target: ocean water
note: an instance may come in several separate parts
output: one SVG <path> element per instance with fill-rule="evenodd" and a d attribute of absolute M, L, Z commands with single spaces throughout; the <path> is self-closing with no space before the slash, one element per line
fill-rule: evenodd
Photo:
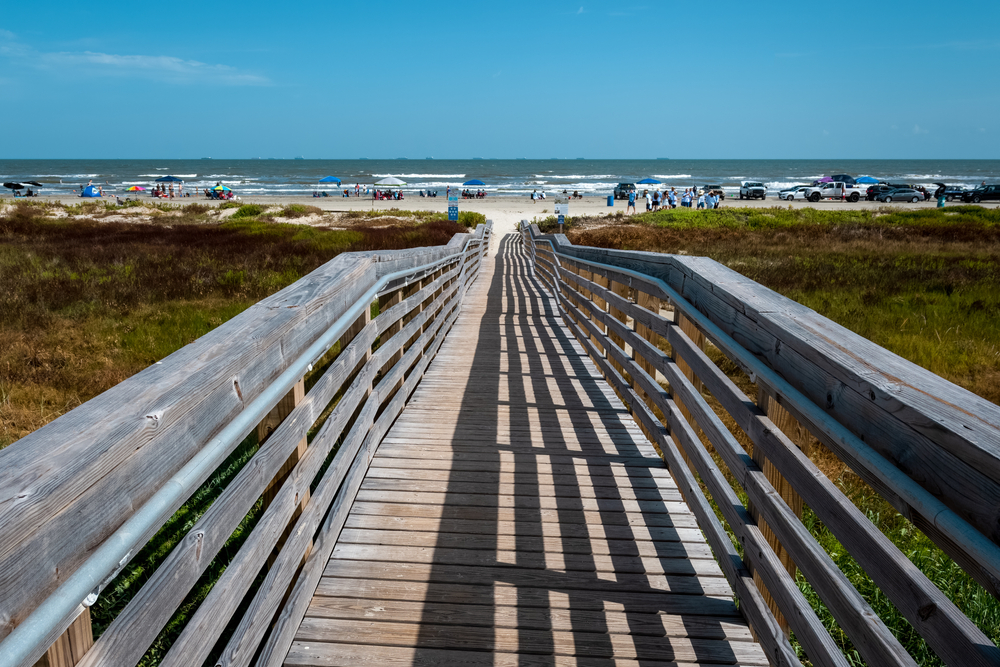
<path fill-rule="evenodd" d="M 222 182 L 241 196 L 310 195 L 315 190 L 337 191 L 336 184 L 317 184 L 325 175 L 342 178 L 343 188 L 369 185 L 389 175 L 406 181 L 405 191 L 438 190 L 443 197 L 446 187 L 459 188 L 465 180 L 478 179 L 486 183 L 485 189 L 493 196 L 525 197 L 535 190 L 551 195 L 565 191 L 586 196 L 607 196 L 618 182 L 635 182 L 646 177 L 663 181 L 663 186 L 680 188 L 720 184 L 728 194 L 735 194 L 744 179 L 764 182 L 771 193 L 796 184 L 806 184 L 825 175 L 845 173 L 857 176 L 868 175 L 889 182 L 928 185 L 934 182 L 968 186 L 1000 182 L 1000 160 L 654 160 L 526 159 L 508 160 L 484 159 L 456 160 L 420 159 L 297 160 L 284 159 L 104 160 L 0 160 L 1 181 L 37 181 L 44 184 L 42 194 L 70 194 L 90 181 L 103 185 L 106 193 L 122 194 L 133 185 L 151 188 L 155 179 L 168 174 L 184 179 L 184 191 L 200 190 Z"/>

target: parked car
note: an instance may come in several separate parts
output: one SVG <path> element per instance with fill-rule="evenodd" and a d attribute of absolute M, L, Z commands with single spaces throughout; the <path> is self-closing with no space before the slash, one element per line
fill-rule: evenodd
<path fill-rule="evenodd" d="M 615 186 L 613 193 L 615 199 L 628 199 L 630 193 L 634 193 L 637 191 L 635 183 L 620 183 Z"/>
<path fill-rule="evenodd" d="M 923 199 L 923 194 L 912 188 L 896 188 L 885 192 L 881 193 L 876 197 L 876 201 L 888 203 L 895 201 L 907 201 L 915 203 Z"/>
<path fill-rule="evenodd" d="M 795 199 L 805 199 L 806 197 L 804 191 L 812 186 L 806 185 L 799 185 L 784 189 L 779 192 L 778 197 L 781 200 L 791 201 Z"/>
<path fill-rule="evenodd" d="M 706 195 L 710 194 L 714 194 L 720 197 L 720 201 L 725 200 L 725 194 L 723 190 L 722 185 L 703 185 L 702 188 Z"/>
<path fill-rule="evenodd" d="M 971 190 L 961 185 L 948 185 L 941 183 L 934 183 L 939 186 L 934 195 L 936 197 L 944 196 L 949 203 L 957 199 L 961 200 L 965 194 Z"/>
<path fill-rule="evenodd" d="M 963 194 L 963 201 L 970 203 L 980 203 L 981 201 L 996 200 L 1000 200 L 1000 185 L 984 185 L 976 188 Z"/>
<path fill-rule="evenodd" d="M 867 188 L 866 193 L 866 199 L 869 201 L 876 201 L 878 196 L 879 195 L 892 190 L 902 188 L 910 188 L 910 185 L 900 184 L 891 184 L 881 183 L 879 184 L 873 185 Z"/>
<path fill-rule="evenodd" d="M 740 199 L 759 199 L 764 200 L 766 197 L 767 188 L 763 183 L 747 181 L 741 184 L 739 195 Z"/>
<path fill-rule="evenodd" d="M 811 202 L 817 202 L 823 199 L 846 200 L 853 202 L 859 201 L 862 195 L 861 188 L 838 181 L 823 183 L 821 186 L 810 186 L 801 191 L 803 196 Z"/>

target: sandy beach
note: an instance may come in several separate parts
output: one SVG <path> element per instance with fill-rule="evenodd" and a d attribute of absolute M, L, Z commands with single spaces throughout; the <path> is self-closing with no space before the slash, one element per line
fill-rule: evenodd
<path fill-rule="evenodd" d="M 343 212 L 355 210 L 412 210 L 447 211 L 447 199 L 443 196 L 432 198 L 409 196 L 401 201 L 374 201 L 368 198 L 342 197 L 280 196 L 241 197 L 240 203 L 255 203 L 274 206 L 297 204 L 315 206 L 326 211 Z M 534 202 L 527 198 L 495 197 L 484 199 L 459 200 L 459 209 L 483 213 L 492 221 L 498 234 L 513 231 L 519 221 L 551 216 L 554 212 L 555 198 Z M 856 203 L 833 201 L 814 203 L 803 201 L 786 202 L 772 198 L 765 200 L 750 200 L 728 199 L 719 207 L 764 208 L 809 208 L 841 210 L 875 209 L 908 210 L 937 207 L 936 201 L 885 204 L 876 202 L 860 201 Z M 573 200 L 569 203 L 571 216 L 601 216 L 625 211 L 628 203 L 623 200 L 615 201 L 613 208 L 608 206 L 606 197 L 587 197 Z M 179 206 L 195 203 L 215 205 L 219 202 L 197 197 L 163 200 L 142 196 L 141 201 L 175 204 Z M 100 201 L 113 202 L 114 199 L 83 199 L 79 197 L 47 197 L 43 195 L 34 201 L 57 201 L 63 204 L 72 205 L 85 201 Z M 998 208 L 998 203 L 980 204 L 989 208 Z M 945 206 L 960 206 L 962 202 L 953 202 Z M 5 204 L 14 201 L 4 198 Z M 637 208 L 644 208 L 641 202 Z"/>

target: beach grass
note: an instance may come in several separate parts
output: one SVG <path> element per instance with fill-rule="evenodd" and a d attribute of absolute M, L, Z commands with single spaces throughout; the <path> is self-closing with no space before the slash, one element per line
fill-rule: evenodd
<path fill-rule="evenodd" d="M 993 402 L 1000 403 L 1000 267 L 1000 211 L 973 206 L 911 211 L 885 210 L 752 209 L 676 210 L 636 215 L 572 220 L 567 235 L 574 244 L 611 248 L 707 256 L 780 293 L 799 302 L 893 352 Z M 893 543 L 995 643 L 1000 643 L 1000 603 L 829 451 L 817 445 L 812 459 Z M 920 666 L 943 664 L 815 514 L 807 506 L 802 521 Z M 855 647 L 800 572 L 797 583 L 851 664 L 863 664 Z M 738 367 L 713 348 L 708 353 L 753 400 L 756 388 Z M 751 444 L 712 396 L 705 396 L 745 447 Z M 744 502 L 748 500 L 733 475 L 726 474 Z M 540 221 L 540 228 L 554 231 L 554 218 Z M 719 468 L 727 469 L 716 454 Z"/>

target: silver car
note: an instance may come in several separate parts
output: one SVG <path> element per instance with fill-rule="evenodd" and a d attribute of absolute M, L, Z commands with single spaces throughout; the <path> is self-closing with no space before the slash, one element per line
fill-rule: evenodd
<path fill-rule="evenodd" d="M 876 196 L 876 201 L 888 203 L 895 201 L 907 201 L 915 203 L 924 199 L 923 194 L 913 188 L 899 188 L 881 193 Z"/>
<path fill-rule="evenodd" d="M 811 186 L 806 185 L 795 186 L 795 187 L 783 190 L 779 192 L 779 199 L 790 201 L 797 199 L 806 199 L 805 190 Z"/>

